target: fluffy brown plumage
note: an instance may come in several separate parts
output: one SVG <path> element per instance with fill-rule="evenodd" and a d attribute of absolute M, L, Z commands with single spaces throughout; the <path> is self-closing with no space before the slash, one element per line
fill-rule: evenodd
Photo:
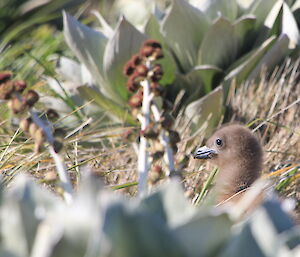
<path fill-rule="evenodd" d="M 260 177 L 262 168 L 263 158 L 263 152 L 262 147 L 258 139 L 254 136 L 250 130 L 240 125 L 235 124 L 233 125 L 225 125 L 215 132 L 207 141 L 206 146 L 198 148 L 194 154 L 194 158 L 201 159 L 207 159 L 214 164 L 218 166 L 219 172 L 216 181 L 216 189 L 218 196 L 218 201 L 220 202 L 224 201 L 239 192 L 249 187 L 254 181 Z M 238 200 L 238 196 L 232 200 Z"/>

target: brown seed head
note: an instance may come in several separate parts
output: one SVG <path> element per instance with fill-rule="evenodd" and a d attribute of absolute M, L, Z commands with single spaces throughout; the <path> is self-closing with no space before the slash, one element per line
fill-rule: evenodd
<path fill-rule="evenodd" d="M 139 89 L 141 81 L 145 79 L 144 78 L 139 76 L 140 75 L 136 72 L 133 73 L 135 74 L 133 74 L 128 78 L 127 83 L 127 88 L 130 92 L 134 93 L 135 92 Z"/>
<path fill-rule="evenodd" d="M 136 65 L 135 71 L 136 69 L 137 74 L 142 77 L 146 77 L 148 72 L 148 68 L 145 66 L 147 65 L 141 64 L 137 66 Z"/>
<path fill-rule="evenodd" d="M 8 71 L 4 71 L 0 72 L 0 84 L 4 83 L 9 80 L 12 76 L 12 72 Z"/>
<path fill-rule="evenodd" d="M 25 89 L 27 86 L 26 82 L 22 80 L 17 80 L 13 82 L 14 84 L 15 90 L 20 93 L 22 93 Z"/>
<path fill-rule="evenodd" d="M 153 39 L 149 39 L 149 40 L 144 41 L 143 46 L 149 46 L 155 48 L 159 48 L 161 49 L 162 47 L 159 41 Z"/>
<path fill-rule="evenodd" d="M 141 56 L 152 59 L 153 60 L 155 60 L 163 58 L 163 53 L 161 48 L 154 48 L 150 46 L 143 46 L 145 47 L 141 48 L 140 53 Z"/>
<path fill-rule="evenodd" d="M 140 134 L 146 138 L 152 139 L 156 139 L 157 138 L 159 134 L 159 130 L 156 128 L 155 127 L 153 123 L 150 123 L 145 129 L 140 131 Z"/>
<path fill-rule="evenodd" d="M 157 82 L 151 82 L 150 87 L 151 90 L 155 96 L 162 96 L 164 92 L 164 88 Z"/>
<path fill-rule="evenodd" d="M 14 87 L 14 83 L 11 81 L 7 81 L 1 84 L 0 85 L 0 99 L 4 100 L 8 100 L 11 99 L 13 93 L 15 89 Z"/>
<path fill-rule="evenodd" d="M 37 92 L 33 90 L 29 90 L 24 96 L 25 102 L 28 107 L 33 107 L 35 103 L 39 100 L 39 96 Z"/>
<path fill-rule="evenodd" d="M 48 109 L 46 113 L 47 118 L 52 121 L 54 121 L 58 119 L 59 118 L 59 114 L 53 109 Z"/>
<path fill-rule="evenodd" d="M 10 99 L 7 104 L 9 108 L 13 111 L 14 114 L 17 114 L 22 112 L 26 110 L 26 106 L 25 102 L 20 100 L 16 97 L 15 97 L 11 99 Z"/>
<path fill-rule="evenodd" d="M 151 70 L 151 72 L 149 72 L 151 80 L 154 82 L 158 82 L 162 78 L 163 74 L 162 66 L 159 64 L 154 64 L 154 65 Z"/>
<path fill-rule="evenodd" d="M 125 65 L 123 70 L 123 74 L 126 76 L 130 76 L 134 73 L 135 69 L 135 68 L 131 61 L 128 61 Z"/>
<path fill-rule="evenodd" d="M 142 106 L 143 98 L 143 90 L 141 89 L 139 89 L 138 92 L 131 96 L 131 98 L 130 98 L 128 103 L 130 107 L 134 108 L 138 108 Z"/>
<path fill-rule="evenodd" d="M 134 54 L 130 60 L 132 64 L 134 67 L 139 65 L 143 63 L 142 57 L 140 55 L 136 54 L 135 56 Z"/>
<path fill-rule="evenodd" d="M 156 40 L 153 40 L 149 39 L 151 40 L 146 40 L 143 45 L 140 51 L 140 55 L 144 57 L 149 58 L 153 60 L 155 60 L 159 59 L 163 57 L 162 48 L 161 44 Z"/>

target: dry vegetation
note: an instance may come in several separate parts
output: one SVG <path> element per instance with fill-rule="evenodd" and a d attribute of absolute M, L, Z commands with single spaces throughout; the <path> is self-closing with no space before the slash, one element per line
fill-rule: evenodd
<path fill-rule="evenodd" d="M 300 116 L 299 99 L 300 91 L 298 70 L 300 61 L 294 63 L 289 60 L 281 68 L 276 70 L 271 76 L 263 75 L 259 83 L 248 83 L 232 91 L 227 104 L 228 108 L 224 121 L 238 121 L 248 125 L 255 130 L 261 139 L 265 149 L 265 164 L 264 173 L 268 174 L 282 168 L 296 166 L 299 172 L 300 154 Z M 87 168 L 91 168 L 96 174 L 102 177 L 105 185 L 133 195 L 136 191 L 136 163 L 137 159 L 132 143 L 124 139 L 125 127 L 113 127 L 108 126 L 96 130 L 92 124 L 80 132 L 68 138 L 65 142 L 65 159 L 75 185 L 80 178 L 80 169 L 83 173 Z M 4 176 L 4 180 L 8 183 L 13 176 L 20 172 L 30 172 L 41 182 L 58 192 L 62 191 L 56 186 L 57 179 L 54 164 L 46 151 L 34 156 L 31 151 L 33 146 L 32 140 L 25 140 L 20 132 L 8 130 L 9 122 L 6 120 L 1 122 L 1 172 Z M 195 147 L 206 142 L 201 129 L 195 134 L 191 136 L 188 126 L 181 128 L 182 139 L 176 156 L 177 166 L 181 173 L 188 196 L 192 199 L 199 193 L 213 168 L 206 164 L 192 159 L 183 158 L 193 151 Z M 300 197 L 300 185 L 297 172 L 289 173 L 279 172 L 272 176 L 277 187 L 281 181 L 288 181 L 286 184 L 277 188 L 284 195 L 295 198 L 299 201 Z M 151 172 L 149 180 L 156 181 L 155 173 Z"/>

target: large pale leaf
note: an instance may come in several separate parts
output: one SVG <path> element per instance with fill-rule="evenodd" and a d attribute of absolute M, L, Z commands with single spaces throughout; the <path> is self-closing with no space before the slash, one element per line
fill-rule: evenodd
<path fill-rule="evenodd" d="M 102 94 L 98 91 L 86 86 L 82 86 L 78 88 L 78 90 L 82 97 L 89 101 L 92 101 L 97 105 L 104 111 L 105 111 L 107 115 L 113 118 L 117 118 L 119 121 L 123 121 L 131 124 L 135 124 L 136 122 L 134 118 L 132 117 L 127 108 L 123 105 L 119 105 L 107 98 Z"/>
<path fill-rule="evenodd" d="M 291 9 L 293 12 L 300 8 L 300 0 L 296 0 L 292 6 Z"/>
<path fill-rule="evenodd" d="M 164 185 L 156 192 L 152 194 L 146 198 L 142 200 L 138 208 L 141 211 L 149 213 L 151 215 L 156 215 L 162 219 L 170 228 L 174 228 L 186 223 L 187 223 L 190 218 L 196 214 L 196 210 L 187 200 L 184 195 L 184 192 L 182 186 L 178 180 L 173 179 L 168 184 Z"/>
<path fill-rule="evenodd" d="M 71 256 L 75 257 L 90 256 L 101 256 L 101 247 L 102 249 L 101 241 L 103 237 L 100 229 L 101 223 L 100 219 L 102 218 L 99 211 L 99 206 L 95 200 L 93 209 L 83 203 L 80 204 L 76 203 L 69 207 L 55 213 L 55 216 L 48 220 L 48 225 L 49 227 L 45 234 L 40 234 L 39 240 L 47 239 L 46 245 L 50 245 L 51 256 L 60 257 Z M 38 257 L 37 253 L 34 257 Z"/>
<path fill-rule="evenodd" d="M 260 30 L 266 19 L 270 11 L 274 5 L 278 0 L 257 0 L 252 3 L 246 12 L 246 13 L 253 14 L 256 18 L 256 22 L 255 26 L 256 30 Z"/>
<path fill-rule="evenodd" d="M 176 237 L 183 246 L 186 252 L 190 257 L 209 256 L 217 256 L 218 252 L 220 252 L 224 244 L 229 238 L 231 234 L 230 227 L 231 229 L 232 224 L 227 215 L 223 214 L 217 216 L 209 215 L 203 215 L 203 214 L 193 218 L 185 224 L 175 229 L 174 234 L 175 232 Z"/>
<path fill-rule="evenodd" d="M 289 47 L 289 39 L 286 34 L 282 34 L 276 41 L 274 45 L 270 48 L 261 60 L 257 63 L 255 67 L 251 72 L 247 79 L 251 80 L 256 79 L 260 74 L 262 68 L 265 67 L 269 70 L 272 70 L 276 65 L 280 65 L 280 61 L 290 52 Z"/>
<path fill-rule="evenodd" d="M 134 27 L 124 18 L 122 18 L 117 26 L 113 36 L 108 42 L 105 49 L 103 64 L 104 64 L 105 77 L 109 86 L 114 93 L 117 97 L 116 102 L 117 99 L 124 103 L 128 100 L 128 91 L 125 85 L 126 85 L 127 78 L 123 74 L 123 68 L 126 63 L 132 56 L 138 52 L 142 44 L 146 39 L 146 36 L 140 32 Z"/>
<path fill-rule="evenodd" d="M 289 37 L 290 41 L 289 47 L 292 48 L 296 48 L 294 47 L 299 46 L 300 40 L 300 35 L 296 20 L 288 5 L 285 3 L 283 3 L 282 23 L 282 33 L 286 34 Z"/>
<path fill-rule="evenodd" d="M 220 68 L 226 68 L 229 64 L 233 62 L 237 55 L 237 41 L 235 37 L 234 28 L 228 20 L 221 17 L 215 21 L 208 31 L 204 37 L 199 51 L 198 58 L 198 65 L 205 64 L 212 65 L 216 66 Z"/>
<path fill-rule="evenodd" d="M 283 232 L 288 231 L 293 228 L 293 223 L 286 213 L 283 212 L 280 206 L 280 203 L 272 200 L 266 202 L 255 211 L 246 224 L 240 224 L 245 226 L 237 229 L 234 237 L 229 241 L 227 246 L 220 256 L 223 257 L 235 257 L 244 256 L 246 257 L 259 256 L 263 257 L 268 256 L 277 256 L 279 234 Z"/>
<path fill-rule="evenodd" d="M 225 78 L 225 82 L 230 81 L 234 78 L 236 79 L 237 83 L 241 83 L 242 81 L 246 80 L 249 75 L 256 66 L 257 64 L 264 55 L 270 48 L 274 43 L 276 39 L 275 35 L 267 40 L 257 49 L 251 52 L 250 54 L 246 56 L 246 58 L 242 57 L 242 62 L 238 61 L 239 65 L 234 64 L 234 68 L 230 69 L 229 73 L 228 74 Z"/>
<path fill-rule="evenodd" d="M 97 83 L 97 85 L 102 93 L 112 98 L 117 97 L 117 95 L 111 87 L 105 83 L 103 72 L 103 62 L 104 50 L 107 42 L 107 38 L 100 32 L 98 32 L 80 23 L 74 18 L 67 13 L 63 12 L 64 26 L 64 34 L 66 41 L 69 46 L 73 51 L 78 59 L 86 66 L 91 73 Z"/>
<path fill-rule="evenodd" d="M 4 203 L 1 207 L 1 211 L 0 222 L 1 226 L 0 230 L 1 236 L 1 245 L 19 256 L 26 256 L 30 253 L 35 237 L 37 229 L 41 221 L 46 218 L 50 212 L 61 207 L 63 203 L 59 198 L 57 198 L 49 192 L 35 183 L 32 179 L 24 175 L 20 175 L 15 178 L 15 180 L 9 192 L 5 192 Z"/>
<path fill-rule="evenodd" d="M 63 56 L 59 58 L 56 65 L 56 69 L 55 69 L 58 74 L 63 77 L 64 80 L 71 81 L 77 84 L 78 85 L 80 85 L 82 80 L 81 77 L 81 65 L 77 62 L 69 58 Z"/>
<path fill-rule="evenodd" d="M 222 70 L 215 66 L 209 65 L 200 65 L 195 67 L 194 66 L 193 70 L 188 73 L 185 77 L 191 86 L 190 85 L 191 95 L 192 96 L 195 94 L 200 90 L 202 92 L 206 93 L 206 94 L 210 92 L 218 81 L 221 76 L 224 72 Z"/>
<path fill-rule="evenodd" d="M 125 16 L 126 20 L 127 20 L 136 27 L 140 29 L 140 30 L 144 28 L 145 24 L 150 16 L 154 9 L 155 1 L 149 0 L 118 0 L 120 1 L 116 1 L 116 8 L 121 14 Z"/>
<path fill-rule="evenodd" d="M 219 86 L 211 92 L 203 97 L 189 104 L 186 108 L 184 113 L 187 118 L 193 122 L 192 130 L 199 129 L 206 121 L 208 124 L 206 133 L 210 133 L 212 130 L 218 123 L 223 113 L 223 90 L 221 86 Z"/>
<path fill-rule="evenodd" d="M 161 29 L 163 34 L 168 41 L 167 43 L 170 45 L 176 56 L 179 62 L 180 68 L 182 71 L 187 72 L 195 65 L 197 58 L 197 53 L 201 42 L 205 33 L 206 33 L 209 23 L 206 16 L 198 9 L 192 6 L 186 1 L 174 0 L 171 7 L 163 20 Z"/>
<path fill-rule="evenodd" d="M 126 257 L 138 256 L 149 257 L 157 256 L 174 257 L 181 257 L 185 256 L 180 244 L 176 239 L 166 224 L 159 216 L 154 213 L 150 213 L 139 211 L 134 209 L 130 202 L 125 203 L 127 204 L 113 204 L 109 206 L 106 212 L 103 229 L 106 236 L 113 244 L 110 255 L 108 256 L 117 257 L 121 256 Z"/>
<path fill-rule="evenodd" d="M 156 19 L 153 15 L 151 15 L 147 23 L 145 28 L 145 32 L 149 38 L 155 39 L 159 41 L 162 45 L 163 48 L 164 58 L 160 59 L 159 62 L 162 66 L 163 67 L 164 75 L 160 82 L 163 85 L 171 84 L 174 81 L 177 68 L 175 61 L 169 50 L 168 46 L 165 41 L 165 40 L 160 31 L 159 25 Z"/>
<path fill-rule="evenodd" d="M 234 21 L 236 18 L 238 14 L 238 5 L 236 0 L 206 0 L 202 1 L 194 1 L 197 7 L 201 9 L 205 14 L 209 16 L 211 20 L 213 20 L 221 16 L 228 18 L 230 21 Z"/>
<path fill-rule="evenodd" d="M 255 35 L 254 31 L 253 31 L 255 26 L 256 20 L 255 16 L 251 15 L 246 15 L 241 17 L 233 23 L 234 29 L 234 34 L 237 41 L 238 55 L 247 51 L 253 47 L 253 42 Z"/>

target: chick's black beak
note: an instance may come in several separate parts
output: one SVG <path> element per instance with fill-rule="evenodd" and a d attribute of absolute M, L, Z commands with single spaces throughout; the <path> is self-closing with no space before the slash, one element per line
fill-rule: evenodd
<path fill-rule="evenodd" d="M 195 160 L 196 159 L 210 159 L 214 156 L 217 155 L 217 152 L 214 150 L 205 146 L 204 146 L 202 147 L 201 147 L 197 149 L 196 150 L 193 156 Z"/>

